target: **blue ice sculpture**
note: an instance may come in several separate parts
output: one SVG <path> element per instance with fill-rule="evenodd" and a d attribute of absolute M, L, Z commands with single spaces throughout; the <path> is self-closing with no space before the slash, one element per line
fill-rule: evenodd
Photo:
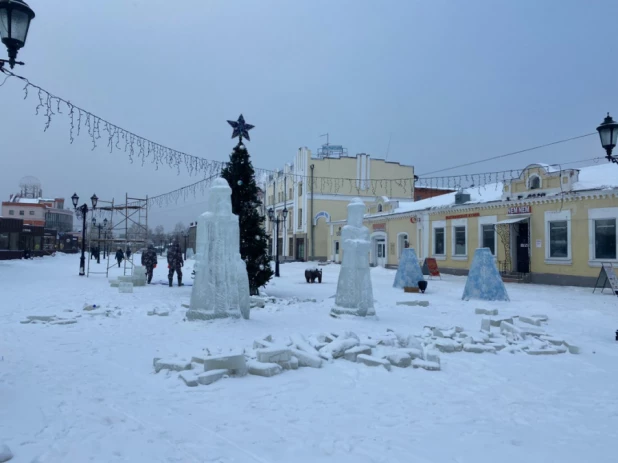
<path fill-rule="evenodd" d="M 424 281 L 424 277 L 417 257 L 414 248 L 407 248 L 402 251 L 394 282 L 393 287 L 398 288 L 411 287 L 418 288 L 418 281 Z"/>
<path fill-rule="evenodd" d="M 468 300 L 472 299 L 490 301 L 508 301 L 510 300 L 504 284 L 495 263 L 494 258 L 489 248 L 479 248 L 476 249 L 468 275 L 462 298 L 464 300 Z"/>

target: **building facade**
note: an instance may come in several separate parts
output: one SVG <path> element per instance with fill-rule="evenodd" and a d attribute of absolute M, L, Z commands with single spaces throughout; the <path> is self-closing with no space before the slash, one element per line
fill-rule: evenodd
<path fill-rule="evenodd" d="M 272 207 L 277 217 L 283 219 L 282 214 L 285 208 L 288 213 L 287 219 L 282 221 L 279 227 L 279 234 L 275 238 L 275 226 L 267 219 L 265 225 L 271 237 L 271 246 L 274 254 L 277 244 L 283 260 L 327 260 L 330 236 L 330 223 L 345 218 L 347 213 L 347 205 L 352 198 L 361 197 L 373 202 L 376 198 L 386 198 L 386 202 L 390 201 L 405 200 L 410 201 L 414 199 L 414 167 L 379 159 L 373 159 L 370 155 L 362 153 L 355 156 L 348 156 L 345 148 L 333 145 L 324 145 L 315 155 L 306 147 L 298 150 L 293 163 L 286 164 L 283 169 L 269 176 L 262 188 L 264 197 L 264 214 Z M 384 179 L 392 179 L 398 181 L 379 181 Z"/>
<path fill-rule="evenodd" d="M 372 244 L 370 258 L 373 265 L 397 267 L 402 249 L 408 246 L 415 248 L 420 259 L 435 257 L 441 272 L 466 275 L 476 248 L 487 247 L 494 254 L 498 268 L 505 277 L 535 283 L 586 286 L 594 286 L 603 262 L 618 268 L 618 165 L 610 164 L 574 169 L 559 170 L 543 164 L 534 164 L 525 168 L 519 178 L 478 188 L 465 190 L 411 203 L 395 202 L 384 205 L 382 214 L 369 210 L 364 223 L 370 228 Z M 329 260 L 339 261 L 340 229 L 346 221 L 332 221 L 330 225 Z"/>
<path fill-rule="evenodd" d="M 73 220 L 74 214 L 72 210 L 64 209 L 64 199 L 60 198 L 51 199 L 37 198 L 27 198 L 18 195 L 10 197 L 9 201 L 2 202 L 2 209 L 1 213 L 2 217 L 21 219 L 27 225 L 37 227 L 46 227 L 62 232 L 69 232 L 73 230 Z"/>

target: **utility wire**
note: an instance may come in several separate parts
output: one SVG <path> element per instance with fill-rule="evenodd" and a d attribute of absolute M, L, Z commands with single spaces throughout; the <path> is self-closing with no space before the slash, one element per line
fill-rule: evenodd
<path fill-rule="evenodd" d="M 579 139 L 588 137 L 596 134 L 596 132 L 586 134 L 569 138 L 556 141 L 541 145 L 512 152 L 488 158 L 442 169 L 425 173 L 423 176 L 429 175 L 459 168 L 478 164 L 515 155 L 520 154 L 555 145 L 572 141 Z"/>

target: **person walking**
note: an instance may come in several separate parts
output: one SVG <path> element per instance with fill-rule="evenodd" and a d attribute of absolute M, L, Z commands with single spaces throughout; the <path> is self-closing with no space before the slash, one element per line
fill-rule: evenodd
<path fill-rule="evenodd" d="M 121 248 L 118 248 L 117 253 L 116 251 L 115 257 L 118 263 L 118 267 L 122 266 L 121 265 L 121 263 L 124 258 L 124 253 Z"/>
<path fill-rule="evenodd" d="M 141 263 L 145 268 L 146 266 L 147 283 L 150 284 L 153 276 L 153 271 L 157 264 L 157 254 L 153 244 L 149 244 L 147 250 L 142 253 L 141 259 Z"/>
<path fill-rule="evenodd" d="M 168 251 L 167 255 L 167 259 L 169 271 L 168 278 L 169 282 L 169 286 L 172 287 L 173 283 L 174 272 L 178 273 L 177 274 L 178 282 L 178 286 L 183 286 L 182 281 L 182 273 L 181 268 L 184 264 L 182 253 L 179 242 L 175 240 L 171 247 Z"/>
<path fill-rule="evenodd" d="M 127 246 L 126 253 L 125 253 L 127 261 L 129 259 L 130 259 L 132 252 L 130 246 Z"/>

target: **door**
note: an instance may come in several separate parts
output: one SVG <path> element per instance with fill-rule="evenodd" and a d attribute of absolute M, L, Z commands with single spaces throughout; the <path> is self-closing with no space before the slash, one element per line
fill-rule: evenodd
<path fill-rule="evenodd" d="M 516 250 L 517 268 L 517 272 L 522 273 L 529 273 L 530 271 L 529 239 L 529 223 L 527 220 L 517 224 Z"/>
<path fill-rule="evenodd" d="M 305 251 L 304 238 L 297 238 L 296 243 L 296 260 L 304 261 L 305 257 Z"/>
<path fill-rule="evenodd" d="M 376 265 L 383 267 L 385 267 L 386 263 L 386 244 L 385 240 L 376 240 Z"/>
<path fill-rule="evenodd" d="M 419 262 L 422 261 L 423 257 L 423 238 L 422 229 L 418 223 L 417 225 L 417 245 L 415 250 L 418 258 Z"/>
<path fill-rule="evenodd" d="M 334 244 L 335 251 L 334 258 L 335 263 L 339 263 L 340 261 L 340 243 L 339 241 L 335 241 Z"/>

